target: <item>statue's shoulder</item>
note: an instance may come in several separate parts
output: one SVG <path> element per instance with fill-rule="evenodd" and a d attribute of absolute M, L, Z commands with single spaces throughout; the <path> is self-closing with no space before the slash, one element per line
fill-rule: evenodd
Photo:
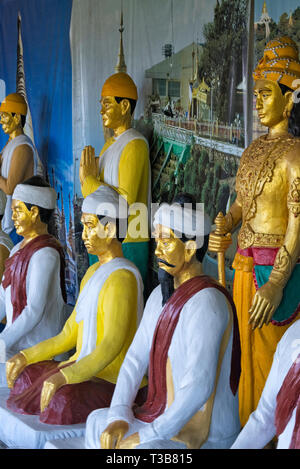
<path fill-rule="evenodd" d="M 290 167 L 290 165 L 294 168 L 298 168 L 299 172 L 299 176 L 300 174 L 300 137 L 292 137 L 288 139 L 287 151 L 283 153 L 283 158 L 287 163 Z"/>
<path fill-rule="evenodd" d="M 267 137 L 267 134 L 265 134 L 253 140 L 244 150 L 241 157 L 243 160 L 246 159 L 248 158 L 246 157 L 250 157 L 255 153 L 261 148 L 264 146 L 266 137 Z"/>

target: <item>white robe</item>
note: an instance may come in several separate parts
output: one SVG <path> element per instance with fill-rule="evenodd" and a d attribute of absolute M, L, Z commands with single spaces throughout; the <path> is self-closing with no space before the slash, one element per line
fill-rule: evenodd
<path fill-rule="evenodd" d="M 24 134 L 22 134 L 9 141 L 2 152 L 2 156 L 1 175 L 6 179 L 8 178 L 12 157 L 14 152 L 17 147 L 24 144 L 28 145 L 32 149 L 33 155 L 34 168 L 33 173 L 35 175 L 43 175 L 43 170 L 41 162 L 39 158 L 37 150 L 32 142 L 29 137 Z M 2 228 L 4 232 L 8 233 L 8 234 L 12 232 L 14 228 L 14 224 L 12 220 L 12 213 L 11 209 L 12 197 L 11 195 L 7 195 L 6 205 L 4 215 L 2 221 Z"/>
<path fill-rule="evenodd" d="M 120 371 L 114 395 L 109 409 L 96 410 L 89 415 L 86 428 L 85 443 L 86 448 L 99 448 L 99 437 L 108 424 L 116 420 L 125 420 L 131 425 L 127 436 L 138 431 L 142 448 L 176 448 L 185 447 L 171 440 L 191 418 L 206 402 L 214 389 L 221 342 L 229 319 L 229 314 L 226 301 L 222 293 L 213 288 L 204 289 L 193 296 L 183 307 L 169 347 L 168 356 L 171 363 L 175 398 L 172 404 L 152 423 L 144 423 L 135 418 L 132 411 L 132 405 L 143 376 L 147 371 L 152 340 L 157 321 L 162 310 L 162 298 L 160 285 L 152 293 L 148 299 L 140 326 L 128 351 Z M 223 359 L 213 407 L 209 436 L 202 448 L 229 448 L 237 436 L 240 429 L 238 410 L 238 398 L 232 394 L 229 381 L 231 364 L 232 332 Z"/>
<path fill-rule="evenodd" d="M 143 140 L 149 149 L 148 141 L 141 133 L 134 129 L 130 128 L 117 137 L 115 137 L 115 141 L 103 152 L 99 159 L 99 175 L 104 171 L 104 182 L 109 185 L 115 187 L 119 188 L 119 166 L 122 153 L 127 144 L 134 140 Z M 150 160 L 148 157 L 148 185 L 147 206 L 150 207 L 151 201 L 151 171 Z"/>
<path fill-rule="evenodd" d="M 64 325 L 66 319 L 66 310 L 61 291 L 60 274 L 60 257 L 58 252 L 54 248 L 46 247 L 35 252 L 32 256 L 29 262 L 26 280 L 26 284 L 27 304 L 16 320 L 12 323 L 13 313 L 13 307 L 11 301 L 11 287 L 10 285 L 5 289 L 0 285 L 0 321 L 6 316 L 6 326 L 0 335 L 0 340 L 4 341 L 6 348 L 6 360 L 23 349 L 30 347 L 59 333 Z M 12 249 L 10 256 L 20 249 L 21 242 Z"/>
<path fill-rule="evenodd" d="M 275 422 L 276 400 L 277 395 L 280 390 L 284 380 L 294 361 L 300 353 L 300 319 L 288 328 L 278 344 L 274 355 L 271 369 L 259 402 L 257 408 L 250 416 L 245 426 L 231 448 L 234 449 L 262 449 L 271 441 L 276 434 Z M 295 423 L 296 407 L 285 429 L 278 439 L 277 449 L 289 449 Z"/>

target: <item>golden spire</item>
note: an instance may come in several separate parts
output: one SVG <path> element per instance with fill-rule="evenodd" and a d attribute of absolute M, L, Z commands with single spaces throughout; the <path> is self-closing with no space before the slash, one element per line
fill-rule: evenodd
<path fill-rule="evenodd" d="M 288 25 L 291 27 L 292 25 L 293 27 L 293 19 L 292 12 L 290 12 L 289 21 Z"/>
<path fill-rule="evenodd" d="M 125 61 L 123 46 L 123 40 L 122 35 L 124 30 L 123 21 L 123 7 L 121 10 L 121 16 L 119 32 L 120 32 L 120 44 L 119 49 L 118 60 L 117 64 L 115 68 L 115 72 L 118 73 L 118 72 L 122 72 L 126 73 L 127 71 L 127 67 Z"/>
<path fill-rule="evenodd" d="M 266 1 L 264 1 L 262 12 L 263 14 L 265 14 L 263 13 L 268 14 L 267 8 Z"/>

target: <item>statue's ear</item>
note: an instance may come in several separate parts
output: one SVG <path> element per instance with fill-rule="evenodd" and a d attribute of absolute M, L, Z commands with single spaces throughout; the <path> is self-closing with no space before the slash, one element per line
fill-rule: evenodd
<path fill-rule="evenodd" d="M 30 210 L 32 220 L 35 222 L 39 216 L 39 208 L 36 206 L 32 206 Z"/>
<path fill-rule="evenodd" d="M 17 113 L 15 114 L 14 114 L 13 118 L 16 125 L 20 125 L 21 121 L 21 114 Z"/>
<path fill-rule="evenodd" d="M 192 258 L 196 253 L 197 249 L 197 245 L 195 240 L 189 240 L 185 242 L 185 262 L 188 263 L 190 262 Z"/>
<path fill-rule="evenodd" d="M 285 104 L 285 113 L 289 116 L 292 110 L 294 105 L 293 97 L 293 93 L 292 91 L 288 91 L 284 94 Z"/>
<path fill-rule="evenodd" d="M 129 112 L 130 114 L 130 104 L 129 100 L 125 98 L 125 99 L 122 100 L 120 104 L 121 106 L 122 114 L 125 115 Z"/>
<path fill-rule="evenodd" d="M 117 229 L 116 224 L 115 222 L 108 222 L 105 226 L 104 228 L 106 232 L 106 239 L 109 240 L 109 244 L 112 240 L 112 239 L 116 238 L 117 233 Z"/>

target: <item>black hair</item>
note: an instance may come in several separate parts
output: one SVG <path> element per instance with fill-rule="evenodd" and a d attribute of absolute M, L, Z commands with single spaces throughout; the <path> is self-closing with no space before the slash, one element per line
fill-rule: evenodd
<path fill-rule="evenodd" d="M 123 242 L 125 238 L 121 237 L 120 234 L 120 221 L 117 217 L 116 219 L 111 219 L 114 224 L 115 222 L 116 226 L 116 237 L 118 241 L 122 243 Z M 104 215 L 97 215 L 98 220 L 102 223 L 103 218 L 108 218 Z"/>
<path fill-rule="evenodd" d="M 184 207 L 184 204 L 191 204 L 193 210 L 196 210 L 196 201 L 195 197 L 191 194 L 187 193 L 178 193 L 174 198 L 172 202 L 173 205 L 173 203 L 177 203 L 182 207 Z M 196 259 L 200 262 L 202 262 L 206 253 L 208 248 L 209 236 L 210 235 L 205 235 L 204 237 L 204 241 L 202 247 L 198 248 L 196 251 Z M 181 238 L 181 239 L 184 243 L 190 240 L 194 240 L 197 238 L 195 237 L 191 238 L 186 237 L 183 232 Z"/>
<path fill-rule="evenodd" d="M 28 210 L 30 210 L 34 206 L 38 207 L 40 219 L 42 223 L 49 224 L 52 214 L 53 216 L 54 209 L 47 209 L 36 204 L 32 204 L 24 202 L 24 203 Z M 40 176 L 32 176 L 32 177 L 22 182 L 22 184 L 27 185 L 35 186 L 36 187 L 50 187 L 50 185 Z"/>
<path fill-rule="evenodd" d="M 288 129 L 289 133 L 293 135 L 295 137 L 299 137 L 300 135 L 300 102 L 296 103 L 295 101 L 289 117 L 288 120 Z M 289 91 L 293 93 L 295 91 L 285 85 L 279 83 L 279 86 L 281 90 L 283 95 L 284 95 Z"/>
<path fill-rule="evenodd" d="M 24 115 L 20 114 L 21 119 L 20 121 L 22 128 L 24 128 L 26 123 L 26 115 Z M 12 116 L 15 116 L 16 113 L 13 112 L 12 114 L 11 112 Z"/>
<path fill-rule="evenodd" d="M 122 100 L 127 99 L 129 101 L 130 105 L 130 111 L 131 115 L 133 115 L 136 105 L 137 101 L 131 98 L 121 97 L 115 97 L 116 102 L 119 104 Z"/>

